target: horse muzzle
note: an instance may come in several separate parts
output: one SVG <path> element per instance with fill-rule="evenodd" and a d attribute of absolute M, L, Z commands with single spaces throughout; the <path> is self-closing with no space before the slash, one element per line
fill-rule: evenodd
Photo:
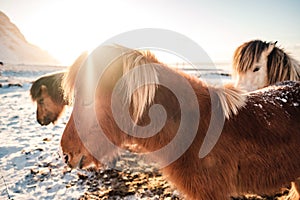
<path fill-rule="evenodd" d="M 39 119 L 37 120 L 40 125 L 42 126 L 46 126 L 50 124 L 51 123 L 51 119 L 50 121 L 47 117 L 46 119 Z"/>

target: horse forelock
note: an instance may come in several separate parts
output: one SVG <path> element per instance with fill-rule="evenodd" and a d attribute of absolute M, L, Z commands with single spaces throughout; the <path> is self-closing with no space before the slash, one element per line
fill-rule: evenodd
<path fill-rule="evenodd" d="M 259 61 L 263 52 L 268 48 L 268 43 L 264 42 L 260 40 L 253 40 L 243 44 L 236 49 L 234 53 L 233 62 L 233 67 L 234 73 L 244 73 L 248 71 L 248 70 L 252 68 L 254 63 Z"/>
<path fill-rule="evenodd" d="M 300 80 L 300 64 L 282 49 L 275 47 L 271 53 L 269 54 L 267 63 L 268 79 L 268 84 L 274 84 L 274 83 L 286 80 L 293 80 L 295 81 Z"/>
<path fill-rule="evenodd" d="M 148 51 L 144 52 L 134 50 L 128 51 L 123 55 L 123 74 L 127 73 L 134 68 L 139 67 L 135 73 L 131 73 L 123 84 L 123 88 L 125 88 L 125 101 L 131 105 L 133 109 L 133 118 L 135 119 L 135 123 L 142 116 L 144 112 L 146 107 L 152 103 L 154 99 L 157 87 L 154 83 L 158 83 L 158 73 L 154 66 L 156 64 L 160 64 L 160 63 L 153 54 Z M 143 87 L 135 88 L 136 85 L 141 85 Z"/>
<path fill-rule="evenodd" d="M 32 85 L 30 90 L 30 94 L 33 101 L 36 101 L 41 95 L 41 87 L 42 85 L 46 86 L 48 94 L 55 103 L 61 104 L 65 103 L 63 96 L 63 92 L 61 88 L 61 82 L 64 75 L 64 72 L 59 72 L 61 73 L 57 73 L 49 75 L 44 76 L 35 81 Z"/>

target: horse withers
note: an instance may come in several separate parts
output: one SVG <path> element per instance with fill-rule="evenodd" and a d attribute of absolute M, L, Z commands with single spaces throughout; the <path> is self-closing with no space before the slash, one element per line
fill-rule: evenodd
<path fill-rule="evenodd" d="M 233 62 L 233 76 L 236 80 L 236 86 L 244 89 L 248 91 L 252 91 L 258 89 L 283 81 L 287 80 L 298 81 L 300 80 L 300 65 L 298 61 L 293 58 L 281 48 L 277 47 L 276 43 L 268 42 L 269 43 L 259 40 L 251 40 L 253 41 L 246 42 L 237 48 L 234 53 Z"/>
<path fill-rule="evenodd" d="M 71 116 L 62 135 L 61 146 L 65 161 L 70 167 L 86 168 L 95 165 L 99 167 L 104 163 L 115 156 L 117 151 L 125 145 L 132 145 L 136 148 L 130 150 L 142 153 L 160 165 L 163 173 L 188 199 L 203 200 L 227 200 L 234 196 L 244 195 L 248 193 L 261 194 L 273 194 L 281 188 L 286 186 L 300 177 L 300 122 L 300 82 L 286 82 L 280 85 L 268 87 L 263 90 L 246 94 L 231 85 L 226 85 L 222 87 L 211 86 L 199 79 L 168 67 L 160 62 L 150 53 L 146 53 L 117 46 L 103 46 L 93 52 L 81 69 L 70 68 L 65 85 L 67 91 L 75 91 L 75 102 Z M 93 77 L 98 72 L 90 73 L 89 63 L 93 63 L 93 70 L 107 66 L 100 79 Z M 201 154 L 202 147 L 213 144 L 219 130 L 220 134 L 211 150 L 205 154 Z M 290 199 L 298 200 L 297 192 L 290 195 Z M 96 89 L 90 83 L 91 79 L 95 79 Z M 293 182 L 293 192 L 299 189 Z M 164 111 L 160 110 L 159 105 L 163 106 Z"/>

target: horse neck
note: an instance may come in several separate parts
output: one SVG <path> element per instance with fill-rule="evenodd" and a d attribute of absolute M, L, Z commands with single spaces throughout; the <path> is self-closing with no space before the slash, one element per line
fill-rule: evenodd
<path fill-rule="evenodd" d="M 207 85 L 195 77 L 190 76 L 182 72 L 172 70 L 166 67 L 161 67 L 159 73 L 168 75 L 167 79 L 168 79 L 170 85 L 176 86 L 176 90 L 181 91 L 181 97 L 190 100 L 186 91 L 186 84 L 181 84 L 178 77 L 181 76 L 192 87 L 196 99 L 193 103 L 192 99 L 185 108 L 180 108 L 179 100 L 177 98 L 171 90 L 161 85 L 157 86 L 156 92 L 152 103 L 144 108 L 145 110 L 137 123 L 138 126 L 143 127 L 148 125 L 152 121 L 149 117 L 149 109 L 155 104 L 162 105 L 167 113 L 167 118 L 162 129 L 158 133 L 151 137 L 141 138 L 130 136 L 120 129 L 115 121 L 111 107 L 112 97 L 112 93 L 115 83 L 111 83 L 111 79 L 106 76 L 109 80 L 103 80 L 103 87 L 98 87 L 96 96 L 101 100 L 95 104 L 99 107 L 95 109 L 99 112 L 98 119 L 103 120 L 103 127 L 107 127 L 109 137 L 117 143 L 127 143 L 136 144 L 140 147 L 141 151 L 150 152 L 160 149 L 168 144 L 174 138 L 178 131 L 179 126 L 181 122 L 181 109 L 188 113 L 201 112 L 201 116 L 200 121 L 193 121 L 194 119 L 187 120 L 192 124 L 199 124 L 197 139 L 198 143 L 202 141 L 204 137 L 203 131 L 208 127 L 211 111 L 210 93 Z M 122 102 L 114 106 L 121 106 L 117 109 L 122 110 Z M 130 107 L 130 114 L 134 113 L 132 107 Z M 124 114 L 121 110 L 118 115 L 122 115 Z M 120 77 L 119 73 L 116 77 Z M 200 148 L 200 144 L 196 145 Z M 172 76 L 177 73 L 177 76 Z"/>
<path fill-rule="evenodd" d="M 205 133 L 208 127 L 211 111 L 210 112 L 211 105 L 209 93 L 207 88 L 204 84 L 193 78 L 187 77 L 189 82 L 194 90 L 197 98 L 197 102 L 192 102 L 189 105 L 184 111 L 191 114 L 192 117 L 195 112 L 201 112 L 200 120 L 198 119 L 191 119 L 185 120 L 181 119 L 181 110 L 180 105 L 177 98 L 171 91 L 164 87 L 159 86 L 156 93 L 153 104 L 158 104 L 163 106 L 167 114 L 167 118 L 162 129 L 158 132 L 154 136 L 143 139 L 139 138 L 132 138 L 131 142 L 134 144 L 138 144 L 142 151 L 147 152 L 152 152 L 158 150 L 171 143 L 176 135 L 178 134 L 179 126 L 183 123 L 189 123 L 184 126 L 190 127 L 195 124 L 199 123 L 196 134 L 195 139 L 192 144 L 193 149 L 197 149 L 198 153 L 204 137 L 205 137 Z M 142 116 L 137 125 L 144 126 L 148 125 L 151 121 L 148 114 L 149 108 L 152 106 L 150 105 Z M 184 134 L 186 135 L 184 140 L 194 134 L 189 132 L 189 128 L 185 128 L 188 130 L 184 130 Z M 174 143 L 174 150 L 181 148 L 180 143 Z M 155 158 L 163 161 L 164 159 L 170 157 L 167 155 Z M 185 86 L 179 85 L 177 87 L 183 87 Z M 196 103 L 199 105 L 193 105 Z M 182 141 L 183 143 L 186 141 Z"/>

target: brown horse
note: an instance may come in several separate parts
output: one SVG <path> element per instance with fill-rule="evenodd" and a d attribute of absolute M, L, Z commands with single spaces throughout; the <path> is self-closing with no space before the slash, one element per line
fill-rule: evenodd
<path fill-rule="evenodd" d="M 58 72 L 60 73 L 55 73 L 43 76 L 38 79 L 34 81 L 30 89 L 30 94 L 33 101 L 37 103 L 37 110 L 36 114 L 38 123 L 42 125 L 47 125 L 56 121 L 63 111 L 65 106 L 69 104 L 68 100 L 64 98 L 63 91 L 61 87 L 62 82 L 65 72 Z M 83 63 L 87 56 L 87 52 L 83 52 L 72 65 L 79 67 Z"/>
<path fill-rule="evenodd" d="M 208 85 L 197 78 L 169 68 L 160 62 L 151 54 L 116 46 L 104 46 L 95 50 L 80 69 L 76 68 L 70 68 L 68 81 L 64 84 L 66 91 L 75 91 L 75 102 L 71 116 L 62 136 L 61 145 L 65 158 L 65 162 L 72 167 L 86 168 L 93 164 L 99 167 L 113 157 L 121 148 L 131 146 L 130 150 L 142 153 L 146 159 L 157 162 L 166 176 L 188 199 L 215 200 L 223 200 L 248 193 L 265 194 L 270 194 L 300 177 L 300 156 L 299 152 L 300 144 L 300 82 L 289 82 L 245 95 L 233 86 L 227 85 L 222 88 Z M 299 199 L 294 182 L 290 199 Z"/>
<path fill-rule="evenodd" d="M 287 80 L 300 81 L 300 66 L 299 62 L 294 59 L 282 49 L 276 46 L 277 42 L 273 43 L 269 42 L 269 43 L 258 40 L 253 40 L 243 44 L 236 49 L 234 53 L 233 62 L 233 75 L 237 81 L 236 85 L 245 89 L 251 91 L 265 87 L 282 81 Z"/>

